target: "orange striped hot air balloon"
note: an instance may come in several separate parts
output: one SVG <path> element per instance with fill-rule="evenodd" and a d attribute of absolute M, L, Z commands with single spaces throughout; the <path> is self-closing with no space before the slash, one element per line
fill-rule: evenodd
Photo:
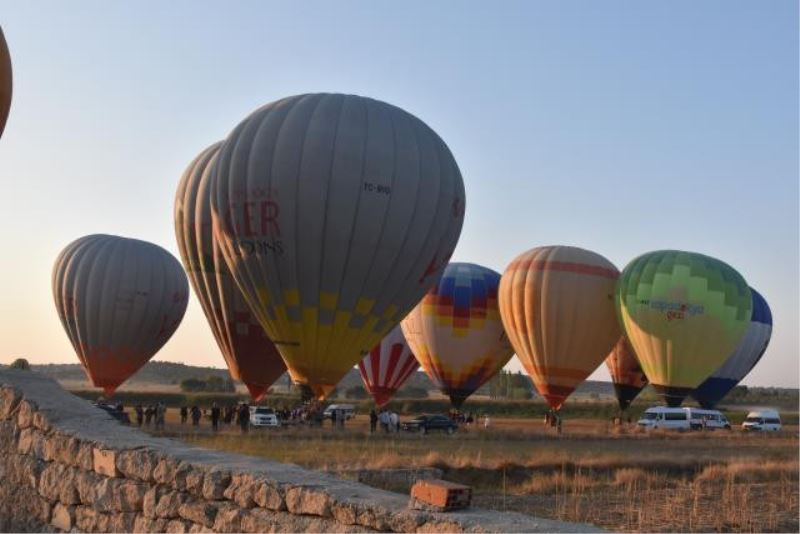
<path fill-rule="evenodd" d="M 554 410 L 558 410 L 569 395 L 600 365 L 619 339 L 621 335 L 615 312 L 614 293 L 619 271 L 609 260 L 593 252 L 568 246 L 537 247 L 522 254 L 512 261 L 503 274 L 499 288 L 500 314 L 510 341 L 537 389 Z"/>
<path fill-rule="evenodd" d="M 605 363 L 611 376 L 617 399 L 621 410 L 625 410 L 648 383 L 647 377 L 644 373 L 633 349 L 627 339 L 623 335 L 606 359 Z"/>

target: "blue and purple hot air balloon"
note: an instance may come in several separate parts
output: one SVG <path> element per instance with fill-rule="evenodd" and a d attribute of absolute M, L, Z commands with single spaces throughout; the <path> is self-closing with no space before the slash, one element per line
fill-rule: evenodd
<path fill-rule="evenodd" d="M 711 409 L 750 372 L 762 357 L 770 341 L 772 330 L 772 317 L 770 309 L 763 296 L 751 287 L 752 299 L 752 316 L 746 332 L 738 346 L 721 367 L 692 392 L 691 396 L 704 408 Z"/>

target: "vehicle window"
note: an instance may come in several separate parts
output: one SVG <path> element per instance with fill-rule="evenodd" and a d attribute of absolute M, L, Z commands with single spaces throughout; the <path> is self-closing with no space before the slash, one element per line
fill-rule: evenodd
<path fill-rule="evenodd" d="M 642 419 L 649 420 L 653 420 L 657 419 L 657 414 L 655 413 L 647 413 L 647 412 L 643 414 Z"/>
<path fill-rule="evenodd" d="M 781 424 L 781 423 L 780 419 L 772 418 L 769 418 L 765 419 L 766 423 L 771 424 Z"/>
<path fill-rule="evenodd" d="M 760 418 L 756 417 L 747 417 L 745 420 L 745 422 L 752 423 L 760 423 Z"/>
<path fill-rule="evenodd" d="M 665 413 L 665 420 L 686 420 L 686 414 L 685 412 L 683 413 Z"/>
<path fill-rule="evenodd" d="M 266 408 L 258 407 L 260 408 L 256 408 L 255 413 L 261 415 L 268 415 L 273 414 L 273 410 L 270 408 Z"/>

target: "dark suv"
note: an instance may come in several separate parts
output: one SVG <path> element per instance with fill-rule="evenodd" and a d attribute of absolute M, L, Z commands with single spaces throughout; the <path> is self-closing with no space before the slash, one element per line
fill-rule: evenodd
<path fill-rule="evenodd" d="M 458 428 L 457 424 L 448 417 L 441 415 L 422 415 L 401 424 L 401 428 L 406 431 L 417 432 L 425 434 L 435 430 L 446 432 L 448 434 L 453 434 Z"/>

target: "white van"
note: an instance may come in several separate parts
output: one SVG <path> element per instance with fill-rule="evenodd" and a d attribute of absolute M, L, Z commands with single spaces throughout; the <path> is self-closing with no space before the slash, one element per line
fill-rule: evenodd
<path fill-rule="evenodd" d="M 690 425 L 693 430 L 706 430 L 725 429 L 730 430 L 731 426 L 729 421 L 726 416 L 717 410 L 710 410 L 699 408 L 685 408 L 689 411 Z"/>
<path fill-rule="evenodd" d="M 658 406 L 647 409 L 637 423 L 639 427 L 647 429 L 665 429 L 690 430 L 691 426 L 688 408 L 674 408 Z"/>
<path fill-rule="evenodd" d="M 260 406 L 250 406 L 250 424 L 255 427 L 279 427 L 280 423 L 273 409 L 271 408 Z"/>
<path fill-rule="evenodd" d="M 323 417 L 330 420 L 334 411 L 339 411 L 344 412 L 345 416 L 345 420 L 349 420 L 355 416 L 355 409 L 354 405 L 350 404 L 331 404 L 325 409 L 323 413 Z"/>
<path fill-rule="evenodd" d="M 749 412 L 745 420 L 742 424 L 742 429 L 746 431 L 781 431 L 782 425 L 779 413 L 776 410 L 766 409 L 764 410 L 758 410 Z"/>

